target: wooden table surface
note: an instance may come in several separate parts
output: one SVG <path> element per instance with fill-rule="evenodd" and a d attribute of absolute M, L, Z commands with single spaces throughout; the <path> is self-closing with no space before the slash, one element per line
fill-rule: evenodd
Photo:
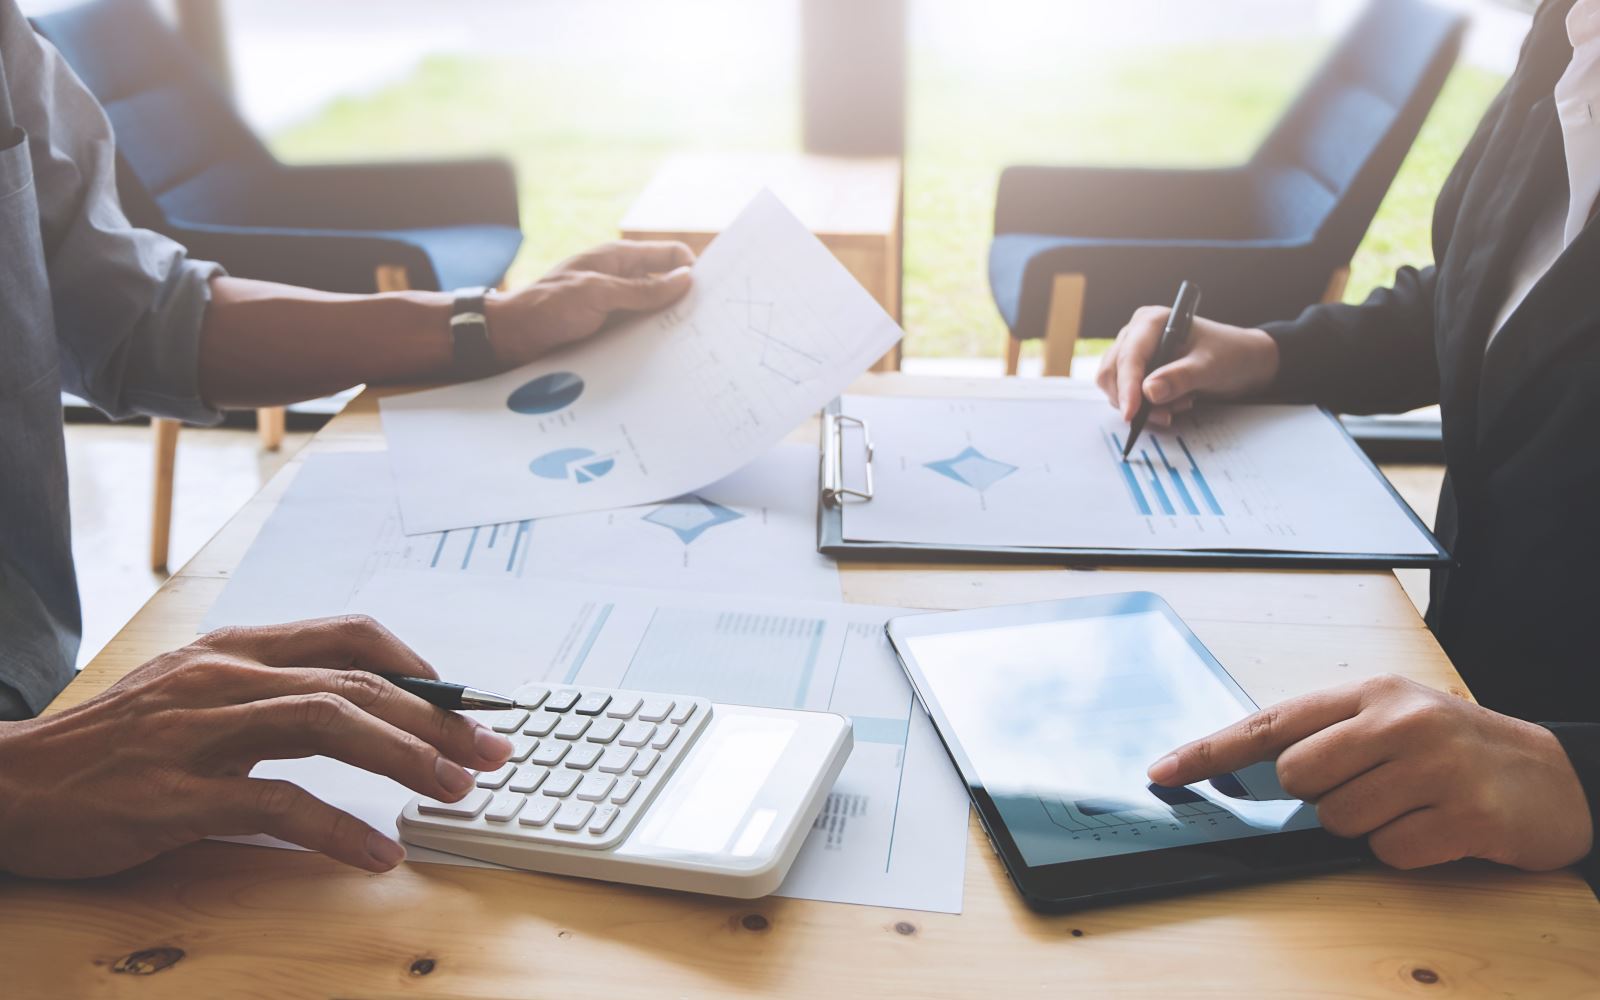
<path fill-rule="evenodd" d="M 119 876 L 74 884 L 0 879 L 0 996 L 22 998 L 124 996 L 657 998 L 662 997 L 983 997 L 1139 995 L 1182 996 L 1600 996 L 1600 903 L 1571 873 L 1523 874 L 1473 862 L 1406 874 L 1379 868 L 1045 918 L 1024 908 L 973 822 L 962 915 L 944 915 L 785 899 L 734 902 L 523 873 L 411 864 L 385 875 L 363 874 L 310 854 L 215 843 L 194 845 Z M 1252 695 L 1262 702 L 1387 670 L 1459 692 L 1462 684 L 1391 574 L 849 565 L 842 570 L 847 600 L 951 609 L 1140 588 L 1163 593 Z M 141 611 L 52 707 L 81 702 L 156 653 L 188 640 L 297 468 L 293 462 Z M 938 380 L 876 375 L 858 390 L 922 394 L 1035 395 L 1082 391 L 1055 381 Z M 384 446 L 370 393 L 324 429 L 309 450 L 372 450 Z"/>

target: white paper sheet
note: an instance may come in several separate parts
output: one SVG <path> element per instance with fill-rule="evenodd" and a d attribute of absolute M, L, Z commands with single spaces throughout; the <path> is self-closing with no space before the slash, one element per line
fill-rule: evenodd
<path fill-rule="evenodd" d="M 694 267 L 694 287 L 683 300 L 661 313 L 645 316 L 516 371 L 476 382 L 383 399 L 382 414 L 407 534 L 657 502 L 700 489 L 752 461 L 837 394 L 899 340 L 900 329 L 832 255 L 768 192 L 761 193 L 708 248 Z"/>
<path fill-rule="evenodd" d="M 1100 400 L 965 400 L 846 396 L 842 412 L 868 420 L 875 450 L 876 497 L 870 502 L 845 506 L 842 533 L 850 540 L 939 544 L 1088 548 L 1257 550 L 1329 553 L 1434 554 L 1429 540 L 1328 416 L 1315 408 L 1291 406 L 1205 407 L 1181 418 L 1171 431 L 1145 430 L 1127 464 L 1119 457 L 1128 427 Z"/>
<path fill-rule="evenodd" d="M 691 496 L 664 504 L 494 525 L 415 536 L 403 535 L 387 458 L 382 452 L 310 455 L 205 619 L 206 630 L 229 624 L 264 624 L 344 613 L 357 589 L 373 572 L 386 567 L 423 569 L 445 574 L 479 574 L 495 578 L 528 577 L 830 600 L 841 598 L 836 566 L 816 551 L 817 454 L 815 448 L 784 443 L 731 476 Z"/>
<path fill-rule="evenodd" d="M 441 577 L 414 570 L 383 570 L 363 585 L 350 607 L 377 616 L 450 679 L 502 691 L 531 680 L 699 694 L 721 702 L 834 711 L 853 718 L 856 746 L 779 895 L 944 912 L 960 912 L 965 864 L 968 804 L 965 789 L 907 683 L 882 630 L 893 610 L 855 605 L 757 599 L 521 580 L 511 585 L 486 576 Z M 253 774 L 291 780 L 390 834 L 410 793 L 401 786 L 324 758 L 264 763 Z M 408 847 L 411 860 L 463 863 L 449 855 Z"/>

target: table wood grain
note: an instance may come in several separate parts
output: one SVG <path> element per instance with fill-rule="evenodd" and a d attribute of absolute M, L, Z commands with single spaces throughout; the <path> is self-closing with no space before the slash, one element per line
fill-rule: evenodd
<path fill-rule="evenodd" d="M 1525 874 L 1471 862 L 1406 874 L 1373 866 L 1338 874 L 1045 918 L 1024 908 L 974 822 L 970 834 L 963 914 L 945 915 L 783 899 L 729 901 L 514 872 L 419 864 L 372 876 L 308 854 L 216 843 L 193 845 L 117 877 L 68 884 L 0 878 L 0 997 L 606 997 L 895 997 L 940 998 L 1062 996 L 1238 997 L 1600 996 L 1600 903 L 1572 873 Z M 842 571 L 847 600 L 928 608 L 956 608 L 1134 589 L 1163 593 L 1259 702 L 1387 670 L 1464 694 L 1463 685 L 1390 573 L 850 565 Z M 56 710 L 94 695 L 150 656 L 188 640 L 299 466 L 296 460 L 153 598 L 51 708 Z M 858 391 L 932 395 L 1058 395 L 1086 391 L 1068 383 L 868 376 Z M 318 435 L 307 451 L 382 449 L 374 393 L 367 393 Z"/>

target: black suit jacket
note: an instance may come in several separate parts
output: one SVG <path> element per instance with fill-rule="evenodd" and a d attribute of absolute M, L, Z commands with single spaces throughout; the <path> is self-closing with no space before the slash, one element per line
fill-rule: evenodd
<path fill-rule="evenodd" d="M 1489 345 L 1492 322 L 1510 292 L 1511 273 L 1541 207 L 1568 196 L 1565 151 L 1552 91 L 1572 58 L 1564 21 L 1575 0 L 1550 0 L 1539 9 L 1514 75 L 1489 110 L 1439 196 L 1434 219 L 1435 267 L 1400 270 L 1392 288 L 1378 290 L 1361 306 L 1315 306 L 1293 322 L 1268 326 L 1280 348 L 1280 394 L 1353 413 L 1394 412 L 1440 402 L 1447 472 L 1436 529 L 1455 564 L 1434 574 L 1428 622 L 1476 697 L 1488 708 L 1530 720 L 1582 724 L 1553 727 L 1577 765 L 1593 806 L 1600 806 L 1600 542 L 1600 222 L 1590 225 L 1543 277 Z"/>

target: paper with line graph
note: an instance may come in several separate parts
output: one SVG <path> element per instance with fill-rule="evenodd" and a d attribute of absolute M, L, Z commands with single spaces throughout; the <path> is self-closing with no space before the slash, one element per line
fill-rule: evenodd
<path fill-rule="evenodd" d="M 842 412 L 867 420 L 875 447 L 876 498 L 844 507 L 843 536 L 850 540 L 944 545 L 1256 551 L 1353 554 L 1434 555 L 1433 542 L 1326 412 L 1307 406 L 1213 406 L 1196 409 L 1167 430 L 1146 429 L 1126 463 L 1120 457 L 1128 426 L 1100 399 L 976 400 L 845 397 Z"/>
<path fill-rule="evenodd" d="M 902 611 L 841 603 L 785 601 L 667 591 L 388 569 L 375 574 L 357 593 L 349 609 L 375 615 L 451 680 L 495 690 L 510 690 L 529 680 L 700 695 L 726 703 L 831 711 L 850 717 L 854 725 L 855 747 L 779 894 L 802 898 L 947 912 L 960 912 L 967 837 L 968 795 L 907 681 L 884 634 L 884 621 Z M 324 757 L 260 764 L 253 774 L 293 781 L 390 834 L 410 793 L 398 784 Z M 411 847 L 410 860 L 468 863 L 444 854 Z"/>
<path fill-rule="evenodd" d="M 694 266 L 694 286 L 684 299 L 663 312 L 638 318 L 518 370 L 472 383 L 388 398 L 380 405 L 406 532 L 411 534 L 650 503 L 690 493 L 749 463 L 846 387 L 897 342 L 902 332 L 865 290 L 770 192 L 763 192 L 716 238 Z"/>

